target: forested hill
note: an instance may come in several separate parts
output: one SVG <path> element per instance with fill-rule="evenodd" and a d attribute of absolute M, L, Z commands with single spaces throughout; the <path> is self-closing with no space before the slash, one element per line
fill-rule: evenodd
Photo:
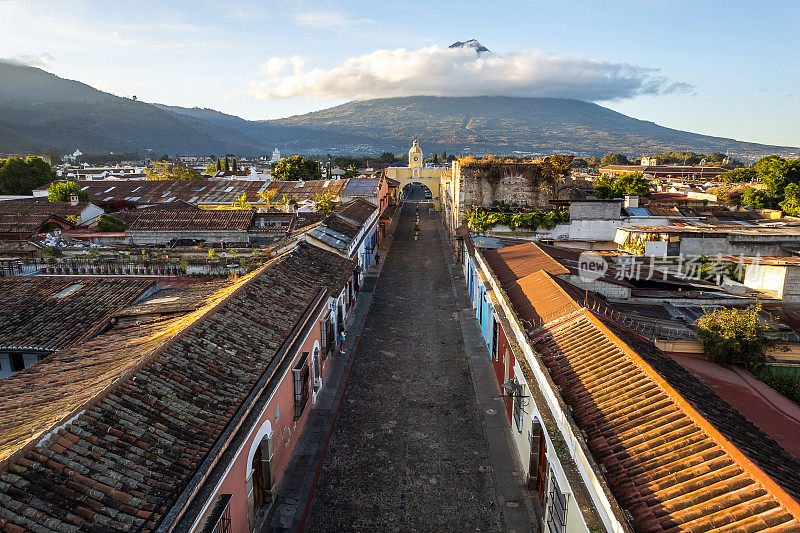
<path fill-rule="evenodd" d="M 53 148 L 67 153 L 77 149 L 90 154 L 135 152 L 256 155 L 270 153 L 275 146 L 285 153 L 377 154 L 384 151 L 405 152 L 413 139 L 418 139 L 428 153 L 446 150 L 451 153 L 573 152 L 597 155 L 614 152 L 635 156 L 652 153 L 679 150 L 709 153 L 716 151 L 747 159 L 773 153 L 789 155 L 799 149 L 762 145 L 680 131 L 630 117 L 589 102 L 560 99 L 493 97 L 409 97 L 356 101 L 308 114 L 270 121 L 250 121 L 210 109 L 188 108 L 147 103 L 102 92 L 81 82 L 63 79 L 41 69 L 0 62 L 0 153 L 35 152 Z"/>
<path fill-rule="evenodd" d="M 675 130 L 630 117 L 593 103 L 566 99 L 495 97 L 437 97 L 419 96 L 349 102 L 329 109 L 275 121 L 276 124 L 297 126 L 316 131 L 343 132 L 379 141 L 405 146 L 409 139 L 417 138 L 426 145 L 442 145 L 455 152 L 465 149 L 480 152 L 509 152 L 514 150 L 547 153 L 556 151 L 583 152 L 594 155 L 615 152 L 637 155 L 676 150 L 706 153 L 717 151 L 741 156 L 797 152 L 796 148 L 763 145 Z"/>

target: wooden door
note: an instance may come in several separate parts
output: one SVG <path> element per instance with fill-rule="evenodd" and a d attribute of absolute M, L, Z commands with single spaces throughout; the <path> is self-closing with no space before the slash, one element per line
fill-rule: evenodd
<path fill-rule="evenodd" d="M 538 459 L 537 472 L 536 489 L 538 493 L 541 505 L 543 505 L 544 501 L 545 485 L 547 466 L 546 453 L 546 440 L 543 432 L 540 426 L 539 431 L 539 442 Z"/>
<path fill-rule="evenodd" d="M 256 450 L 253 458 L 252 467 L 254 471 L 252 475 L 253 498 L 254 504 L 254 512 L 258 512 L 263 504 L 264 489 L 261 451 L 261 447 L 257 445 Z"/>

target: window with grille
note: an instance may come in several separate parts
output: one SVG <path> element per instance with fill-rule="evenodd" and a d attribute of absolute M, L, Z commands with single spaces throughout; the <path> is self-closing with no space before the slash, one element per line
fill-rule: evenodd
<path fill-rule="evenodd" d="M 562 492 L 558 486 L 555 475 L 551 474 L 551 485 L 548 504 L 548 515 L 547 522 L 549 533 L 563 533 L 566 529 L 566 500 L 567 496 Z"/>
<path fill-rule="evenodd" d="M 231 498 L 231 494 L 221 494 L 216 498 L 207 518 L 205 520 L 204 525 L 198 530 L 202 533 L 232 533 L 231 521 L 230 502 Z"/>
<path fill-rule="evenodd" d="M 514 397 L 513 402 L 513 415 L 518 431 L 522 433 L 523 425 L 523 392 L 521 388 L 520 388 Z"/>
<path fill-rule="evenodd" d="M 303 352 L 300 360 L 293 370 L 294 378 L 294 403 L 295 411 L 294 418 L 298 419 L 301 417 L 308 400 L 309 392 L 309 366 L 306 364 L 309 354 L 308 352 Z"/>

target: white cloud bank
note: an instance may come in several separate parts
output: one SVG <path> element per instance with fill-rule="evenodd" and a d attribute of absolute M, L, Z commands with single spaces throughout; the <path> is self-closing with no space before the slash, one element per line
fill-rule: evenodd
<path fill-rule="evenodd" d="M 353 57 L 330 69 L 308 68 L 308 60 L 300 56 L 271 58 L 261 66 L 259 79 L 251 81 L 247 92 L 258 99 L 271 100 L 298 97 L 311 97 L 319 99 L 363 99 L 417 95 L 436 96 L 503 96 L 571 98 L 590 101 L 604 101 L 624 99 L 643 94 L 650 95 L 692 91 L 691 85 L 667 80 L 654 69 L 592 59 L 555 56 L 536 50 L 500 55 L 489 53 L 478 54 L 471 48 L 443 48 L 436 45 L 416 50 L 398 49 L 384 49 Z"/>
<path fill-rule="evenodd" d="M 45 52 L 29 54 L 19 54 L 12 57 L 0 58 L 0 62 L 6 63 L 19 66 L 27 66 L 43 68 L 53 60 L 53 56 Z"/>

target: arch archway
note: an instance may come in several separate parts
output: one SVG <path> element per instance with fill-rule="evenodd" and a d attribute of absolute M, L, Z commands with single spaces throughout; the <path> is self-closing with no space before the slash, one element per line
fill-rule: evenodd
<path fill-rule="evenodd" d="M 259 428 L 251 444 L 248 452 L 246 481 L 248 500 L 248 512 L 251 524 L 255 524 L 256 520 L 263 514 L 272 502 L 271 492 L 275 481 L 272 460 L 274 448 L 272 439 L 273 433 L 270 420 L 265 420 Z"/>
<path fill-rule="evenodd" d="M 433 192 L 428 185 L 419 181 L 410 181 L 404 185 L 401 190 L 401 196 L 403 200 L 408 201 L 416 202 L 433 201 Z"/>

